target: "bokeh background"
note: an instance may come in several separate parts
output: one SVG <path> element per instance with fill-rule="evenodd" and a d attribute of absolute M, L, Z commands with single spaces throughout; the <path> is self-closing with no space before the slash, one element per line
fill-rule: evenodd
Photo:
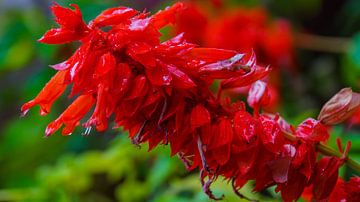
<path fill-rule="evenodd" d="M 77 129 L 71 136 L 63 137 L 59 134 L 44 139 L 44 130 L 47 123 L 56 118 L 69 102 L 65 95 L 54 105 L 50 114 L 45 117 L 38 116 L 38 110 L 32 110 L 25 118 L 20 118 L 20 108 L 23 103 L 33 98 L 55 72 L 47 65 L 59 63 L 70 56 L 77 44 L 57 46 L 46 45 L 35 42 L 48 29 L 55 26 L 49 7 L 53 1 L 39 0 L 0 0 L 0 201 L 155 201 L 210 201 L 202 192 L 197 173 L 188 173 L 180 161 L 175 157 L 169 158 L 170 151 L 166 145 L 148 153 L 146 144 L 139 149 L 131 144 L 125 133 L 119 130 L 112 130 L 99 134 L 94 131 L 87 137 L 82 136 L 83 129 Z M 245 16 L 234 21 L 235 30 L 245 34 L 243 40 L 235 33 L 235 38 L 226 40 L 231 45 L 241 43 L 236 49 L 247 51 L 241 44 L 248 42 L 247 35 L 252 33 L 257 26 L 248 10 L 265 14 L 266 27 L 278 23 L 285 23 L 288 32 L 284 35 L 283 30 L 266 33 L 257 42 L 249 43 L 260 56 L 271 59 L 259 61 L 273 65 L 276 72 L 274 87 L 279 96 L 275 108 L 291 123 L 296 125 L 307 117 L 316 117 L 323 104 L 342 87 L 350 86 L 359 92 L 360 85 L 360 0 L 227 0 L 215 1 L 189 1 L 213 20 L 206 22 L 209 28 L 210 38 L 208 42 L 201 41 L 204 30 L 195 32 L 195 38 L 188 39 L 204 45 L 219 46 L 227 44 L 211 44 L 214 34 L 211 27 L 214 22 L 221 23 L 221 17 L 233 12 L 243 12 Z M 154 12 L 176 1 L 154 0 L 112 0 L 108 1 L 98 0 L 91 1 L 81 0 L 76 1 L 58 0 L 59 4 L 65 6 L 75 2 L 79 5 L 87 22 L 106 8 L 123 5 Z M 360 129 L 355 122 L 351 128 L 348 124 L 331 128 L 331 138 L 328 144 L 336 149 L 335 138 L 340 137 L 343 141 L 352 140 L 351 157 L 360 161 Z M 205 23 L 197 17 L 196 11 L 191 11 L 190 18 L 181 22 L 185 27 L 175 28 L 171 27 L 163 30 L 165 39 L 182 30 L 199 30 L 201 26 L 192 26 L 191 23 Z M 252 184 L 250 183 L 240 191 L 250 198 L 268 201 L 280 201 L 279 196 L 272 188 L 257 194 L 251 192 Z M 220 179 L 212 187 L 216 195 L 225 194 L 225 201 L 239 201 L 228 184 Z M 357 173 L 344 166 L 341 170 L 341 176 L 345 179 Z M 220 31 L 219 38 L 224 37 Z M 200 42 L 196 37 L 200 35 Z M 275 52 L 280 54 L 270 55 Z"/>

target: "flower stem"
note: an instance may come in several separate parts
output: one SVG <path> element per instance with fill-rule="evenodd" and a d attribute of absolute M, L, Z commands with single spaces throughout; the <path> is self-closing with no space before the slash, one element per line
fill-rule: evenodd
<path fill-rule="evenodd" d="M 343 154 L 326 145 L 322 143 L 317 143 L 315 146 L 317 151 L 324 155 L 328 156 L 332 156 L 339 157 L 339 158 L 343 157 Z M 352 169 L 360 173 L 360 164 L 356 161 L 348 157 L 348 158 L 345 159 L 345 163 Z M 286 139 L 293 141 L 296 141 L 297 139 L 294 135 L 284 130 L 282 131 Z"/>
<path fill-rule="evenodd" d="M 323 52 L 337 53 L 341 54 L 347 52 L 349 48 L 351 43 L 350 39 L 346 38 L 338 37 L 333 37 L 316 35 L 301 33 L 297 33 L 295 36 L 295 43 L 297 47 L 304 49 Z"/>

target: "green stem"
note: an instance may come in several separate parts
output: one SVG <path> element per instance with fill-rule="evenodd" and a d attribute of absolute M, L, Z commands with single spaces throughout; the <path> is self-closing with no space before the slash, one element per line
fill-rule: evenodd
<path fill-rule="evenodd" d="M 341 153 L 326 145 L 322 143 L 317 143 L 315 146 L 317 151 L 324 155 L 329 156 L 333 156 L 341 158 L 343 156 L 342 153 Z M 360 173 L 360 164 L 356 161 L 349 157 L 345 159 L 345 163 L 352 169 Z M 297 139 L 294 135 L 286 131 L 282 131 L 284 134 L 285 138 L 292 141 L 296 141 Z"/>

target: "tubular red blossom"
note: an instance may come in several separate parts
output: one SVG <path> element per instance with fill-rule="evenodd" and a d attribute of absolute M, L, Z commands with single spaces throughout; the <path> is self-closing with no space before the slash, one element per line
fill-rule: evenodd
<path fill-rule="evenodd" d="M 57 72 L 34 99 L 24 104 L 21 108 L 22 114 L 25 115 L 28 111 L 31 108 L 36 105 L 40 105 L 40 113 L 41 115 L 45 115 L 49 113 L 50 111 L 51 106 L 56 99 L 63 93 L 67 86 L 65 82 L 65 77 L 67 76 L 68 72 L 69 71 L 60 71 L 58 72 Z"/>
<path fill-rule="evenodd" d="M 335 157 L 326 157 L 322 159 L 316 165 L 314 182 L 313 191 L 314 198 L 319 201 L 322 200 L 327 199 L 331 193 L 335 186 L 338 178 L 338 170 L 341 164 L 341 160 Z"/>
<path fill-rule="evenodd" d="M 316 194 L 316 199 L 327 199 L 336 183 L 338 167 L 347 159 L 348 145 L 342 158 L 323 159 L 316 162 L 315 146 L 321 141 L 325 141 L 329 137 L 326 127 L 316 120 L 308 119 L 299 125 L 296 131 L 278 115 L 270 115 L 260 114 L 258 109 L 253 115 L 246 111 L 245 102 L 231 102 L 229 98 L 216 97 L 210 88 L 215 79 L 221 81 L 219 96 L 222 89 L 248 86 L 252 85 L 248 99 L 249 105 L 259 108 L 266 104 L 271 97 L 266 84 L 261 80 L 270 73 L 270 68 L 257 65 L 254 52 L 249 56 L 229 50 L 210 48 L 200 48 L 186 41 L 183 34 L 161 43 L 159 29 L 168 24 L 175 22 L 177 12 L 184 8 L 183 4 L 179 3 L 151 16 L 147 13 L 141 13 L 130 8 L 120 7 L 106 10 L 86 26 L 83 21 L 79 10 L 75 5 L 76 11 L 55 5 L 52 9 L 60 28 L 46 33 L 41 41 L 45 43 L 63 43 L 80 40 L 81 44 L 77 51 L 67 60 L 52 67 L 58 71 L 36 98 L 23 106 L 21 110 L 25 113 L 36 104 L 40 105 L 42 114 L 49 113 L 51 104 L 64 92 L 67 85 L 73 85 L 70 95 L 76 97 L 74 102 L 54 121 L 47 126 L 45 133 L 48 137 L 63 126 L 62 135 L 69 135 L 80 123 L 84 116 L 94 108 L 91 117 L 83 125 L 86 129 L 85 134 L 89 133 L 91 125 L 99 132 L 107 129 L 110 117 L 114 116 L 115 125 L 129 131 L 129 137 L 135 145 L 148 142 L 150 150 L 160 144 L 169 144 L 171 148 L 171 155 L 178 155 L 188 170 L 199 169 L 204 192 L 211 198 L 217 199 L 210 189 L 212 182 L 220 176 L 232 181 L 235 192 L 251 179 L 256 183 L 254 190 L 259 191 L 275 184 L 286 202 L 296 200 L 307 186 L 313 186 L 315 190 L 321 190 L 326 184 L 332 185 Z M 290 141 L 284 137 L 287 132 L 295 135 Z M 100 28 L 104 26 L 109 26 L 106 32 Z"/>
<path fill-rule="evenodd" d="M 54 4 L 51 8 L 52 11 L 55 17 L 55 21 L 63 28 L 68 29 L 72 29 L 83 28 L 87 27 L 84 21 L 83 21 L 81 12 L 79 8 L 76 4 L 71 4 L 72 7 L 75 8 L 75 11 L 68 8 L 66 8 L 62 7 L 55 3 Z"/>
<path fill-rule="evenodd" d="M 82 39 L 87 33 L 89 29 L 83 20 L 81 12 L 78 6 L 74 4 L 70 5 L 75 8 L 75 11 L 67 8 L 62 7 L 55 3 L 51 8 L 52 11 L 55 17 L 55 21 L 60 25 L 60 28 L 52 29 L 45 33 L 46 34 L 37 41 L 49 44 L 57 44 L 66 43 Z"/>
<path fill-rule="evenodd" d="M 79 125 L 79 122 L 90 109 L 93 105 L 95 101 L 95 99 L 91 96 L 93 95 L 81 95 L 54 121 L 49 124 L 46 129 L 46 136 L 49 136 L 55 132 L 64 124 L 65 126 L 62 131 L 63 136 L 64 135 L 70 135 L 76 126 Z"/>
<path fill-rule="evenodd" d="M 184 8 L 184 4 L 180 3 L 177 3 L 170 7 L 168 7 L 164 10 L 157 13 L 153 15 L 152 20 L 152 22 L 155 28 L 158 29 L 159 29 L 170 23 L 175 23 L 175 19 L 176 15 L 174 15 Z"/>

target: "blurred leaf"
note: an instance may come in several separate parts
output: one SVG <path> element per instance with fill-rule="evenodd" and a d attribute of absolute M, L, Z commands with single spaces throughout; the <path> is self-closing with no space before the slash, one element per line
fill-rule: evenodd
<path fill-rule="evenodd" d="M 360 88 L 360 34 L 356 34 L 352 39 L 352 42 L 348 52 L 343 58 L 342 63 L 342 71 L 344 79 L 347 83 L 347 84 L 355 87 Z"/>
<path fill-rule="evenodd" d="M 27 64 L 32 58 L 34 49 L 33 48 L 31 40 L 21 39 L 16 42 L 10 47 L 9 47 L 8 51 L 5 56 L 3 65 L 6 69 L 10 69 L 15 70 L 20 68 Z"/>

